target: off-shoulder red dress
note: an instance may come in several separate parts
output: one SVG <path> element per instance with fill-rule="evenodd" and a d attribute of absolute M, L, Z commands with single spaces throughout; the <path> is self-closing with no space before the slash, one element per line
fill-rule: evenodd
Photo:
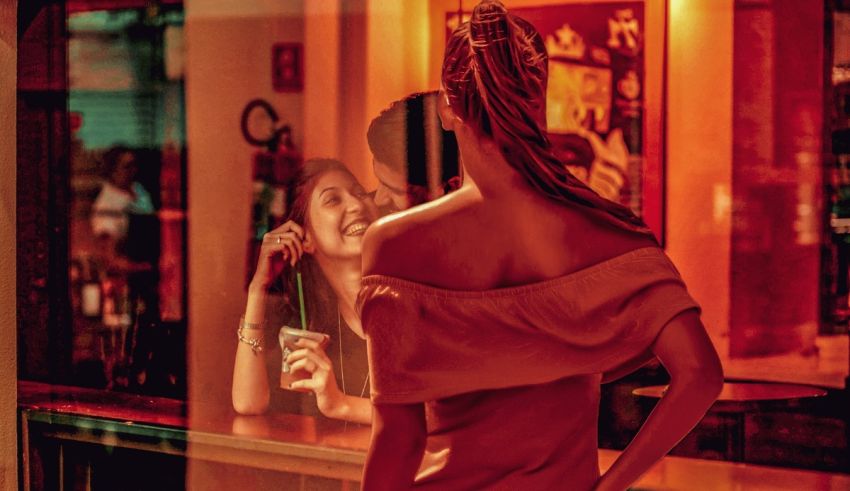
<path fill-rule="evenodd" d="M 483 291 L 453 291 L 382 275 L 364 276 L 358 303 L 366 336 L 371 378 L 371 396 L 374 403 L 425 403 L 428 435 L 427 447 L 415 484 L 416 489 L 463 490 L 508 489 L 515 490 L 590 489 L 599 476 L 597 457 L 597 424 L 600 383 L 632 371 L 652 358 L 650 347 L 662 328 L 679 313 L 699 307 L 688 293 L 680 275 L 660 248 L 641 248 L 562 277 L 531 284 Z"/>

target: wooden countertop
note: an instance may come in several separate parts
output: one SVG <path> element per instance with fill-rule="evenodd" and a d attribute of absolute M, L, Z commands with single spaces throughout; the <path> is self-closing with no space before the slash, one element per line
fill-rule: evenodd
<path fill-rule="evenodd" d="M 356 481 L 360 478 L 370 435 L 370 427 L 323 418 L 281 413 L 253 416 L 238 415 L 230 406 L 222 407 L 188 406 L 184 401 L 93 389 L 49 385 L 21 380 L 18 385 L 18 405 L 28 432 L 36 431 L 51 438 L 95 444 L 99 443 L 259 468 Z"/>
<path fill-rule="evenodd" d="M 300 473 L 358 481 L 369 440 L 369 427 L 320 418 L 281 413 L 258 416 L 240 416 L 230 408 L 193 408 L 189 419 L 185 402 L 169 399 L 21 381 L 18 387 L 18 405 L 22 413 L 23 439 L 28 432 L 37 431 L 49 437 L 129 447 L 260 468 Z M 650 470 L 632 489 L 657 490 L 699 489 L 708 491 L 736 489 L 755 490 L 850 490 L 850 475 L 808 471 L 668 456 Z M 607 469 L 619 455 L 617 451 L 600 449 L 600 468 Z"/>

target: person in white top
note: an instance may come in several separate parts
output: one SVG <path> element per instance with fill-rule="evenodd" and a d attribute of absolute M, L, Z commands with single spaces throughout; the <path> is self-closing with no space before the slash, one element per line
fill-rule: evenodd
<path fill-rule="evenodd" d="M 108 180 L 104 182 L 103 186 L 94 203 L 91 219 L 92 229 L 96 237 L 106 237 L 117 243 L 125 239 L 127 235 L 129 220 L 129 214 L 148 215 L 154 213 L 154 206 L 150 195 L 143 185 L 135 180 L 138 168 L 134 154 L 128 147 L 116 146 L 105 153 L 104 159 L 108 172 Z"/>

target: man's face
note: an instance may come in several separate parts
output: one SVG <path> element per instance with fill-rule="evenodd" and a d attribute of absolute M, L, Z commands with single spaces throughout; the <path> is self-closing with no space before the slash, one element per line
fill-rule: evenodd
<path fill-rule="evenodd" d="M 374 200 L 376 204 L 383 214 L 404 210 L 410 206 L 408 198 L 407 187 L 407 177 L 378 160 L 373 158 L 373 167 L 375 175 L 379 183 L 375 193 Z"/>

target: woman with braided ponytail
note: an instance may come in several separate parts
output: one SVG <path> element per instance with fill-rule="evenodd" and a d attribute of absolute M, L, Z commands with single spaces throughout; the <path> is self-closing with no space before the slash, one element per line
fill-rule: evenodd
<path fill-rule="evenodd" d="M 499 1 L 485 0 L 475 7 L 471 20 L 458 28 L 448 41 L 443 65 L 440 116 L 444 128 L 456 133 L 466 179 L 461 189 L 433 203 L 377 222 L 368 229 L 363 246 L 363 281 L 357 303 L 368 345 L 373 407 L 373 433 L 362 484 L 365 490 L 433 489 L 446 490 L 518 489 L 624 490 L 693 428 L 719 394 L 723 379 L 720 362 L 700 320 L 699 311 L 676 270 L 643 222 L 626 208 L 602 198 L 570 174 L 551 152 L 545 125 L 547 57 L 541 37 L 527 21 L 510 14 Z M 599 474 L 596 442 L 600 384 L 631 372 L 652 358 L 658 358 L 671 374 L 670 387 L 631 444 L 604 475 Z"/>

